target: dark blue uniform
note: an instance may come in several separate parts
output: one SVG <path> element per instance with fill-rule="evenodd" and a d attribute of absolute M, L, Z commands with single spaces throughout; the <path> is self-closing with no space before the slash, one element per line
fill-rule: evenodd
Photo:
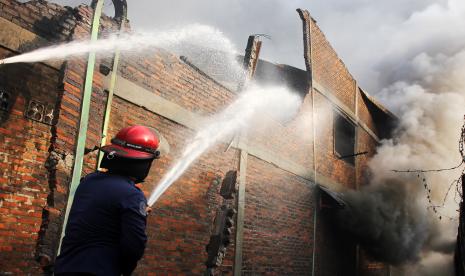
<path fill-rule="evenodd" d="M 86 176 L 81 182 L 76 192 L 75 197 L 70 213 L 60 254 L 57 258 L 55 266 L 55 274 L 80 273 L 86 273 L 109 276 L 116 275 L 130 275 L 135 268 L 144 251 L 147 239 L 145 231 L 146 227 L 146 199 L 142 192 L 135 186 L 133 181 L 127 177 L 97 172 Z"/>

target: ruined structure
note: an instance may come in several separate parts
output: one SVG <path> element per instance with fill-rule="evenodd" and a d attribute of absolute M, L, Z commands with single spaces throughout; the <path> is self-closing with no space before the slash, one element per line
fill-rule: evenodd
<path fill-rule="evenodd" d="M 224 260 L 216 273 L 255 275 L 387 275 L 388 269 L 385 265 L 369 261 L 349 236 L 337 229 L 328 218 L 326 210 L 333 207 L 330 199 L 324 203 L 316 183 L 332 190 L 355 189 L 367 183 L 367 162 L 374 153 L 378 142 L 389 134 L 388 126 L 393 116 L 359 87 L 307 11 L 299 11 L 303 23 L 306 70 L 255 60 L 257 81 L 266 81 L 272 72 L 304 97 L 303 103 L 296 117 L 287 122 L 271 122 L 273 130 L 272 137 L 256 130 L 228 148 L 228 142 L 220 143 L 202 157 L 160 198 L 148 220 L 148 248 L 137 269 L 137 275 L 200 275 L 204 272 L 207 255 L 205 247 L 209 240 L 213 218 L 220 201 L 218 180 L 229 170 L 238 170 L 239 212 L 236 218 L 236 241 L 229 246 Z M 72 169 L 86 65 L 86 58 L 73 58 L 62 62 L 2 65 L 0 72 L 0 274 L 39 274 L 41 270 L 50 271 L 57 251 Z M 163 49 L 156 49 L 149 57 L 121 57 L 109 128 L 110 136 L 123 126 L 141 124 L 157 127 L 171 147 L 156 164 L 144 186 L 145 192 L 150 192 L 198 127 L 197 119 L 217 112 L 237 97 L 237 92 L 228 88 L 189 62 L 189 57 L 181 58 Z M 43 46 L 88 37 L 93 10 L 90 6 L 64 7 L 41 0 L 30 1 L 0 0 L 0 59 Z M 111 60 L 102 59 L 97 62 L 94 78 L 87 147 L 91 148 L 100 143 L 109 78 L 108 70 Z M 102 33 L 118 28 L 116 20 L 103 16 Z M 85 157 L 84 174 L 95 170 L 95 153 Z M 301 134 L 299 126 L 303 121 L 310 125 L 309 131 Z"/>

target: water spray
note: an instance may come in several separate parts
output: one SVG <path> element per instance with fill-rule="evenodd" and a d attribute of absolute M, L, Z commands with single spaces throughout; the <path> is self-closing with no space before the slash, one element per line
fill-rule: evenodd
<path fill-rule="evenodd" d="M 199 63 L 217 64 L 225 71 L 224 75 L 234 82 L 239 82 L 243 77 L 243 70 L 241 65 L 237 61 L 238 52 L 232 42 L 220 31 L 207 25 L 193 24 L 178 28 L 163 30 L 157 30 L 149 32 L 125 33 L 118 32 L 107 35 L 106 37 L 92 42 L 88 40 L 78 40 L 67 43 L 49 46 L 26 53 L 6 58 L 0 61 L 0 64 L 40 62 L 48 60 L 61 60 L 72 57 L 81 57 L 90 52 L 95 52 L 100 58 L 111 57 L 115 51 L 128 54 L 146 55 L 148 50 L 160 49 L 162 48 L 167 49 L 171 52 L 181 56 L 193 57 Z"/>
<path fill-rule="evenodd" d="M 215 49 L 232 55 L 237 53 L 237 51 L 229 39 L 224 36 L 222 32 L 210 26 L 198 24 L 193 24 L 181 28 L 166 30 L 160 30 L 152 32 L 124 33 L 114 33 L 107 36 L 96 41 L 82 40 L 73 41 L 68 43 L 53 45 L 15 56 L 6 58 L 0 61 L 0 64 L 23 62 L 38 62 L 48 60 L 64 59 L 69 57 L 80 56 L 90 52 L 94 52 L 101 55 L 110 55 L 117 49 L 123 52 L 128 52 L 139 53 L 155 47 L 170 49 L 173 52 L 189 50 L 183 45 L 196 46 L 205 49 L 204 45 L 208 45 L 211 49 Z"/>
<path fill-rule="evenodd" d="M 152 32 L 112 34 L 107 37 L 94 42 L 88 41 L 75 41 L 59 45 L 55 45 L 35 50 L 30 52 L 0 60 L 0 64 L 6 64 L 24 62 L 39 62 L 47 60 L 54 60 L 80 56 L 90 52 L 95 52 L 102 57 L 109 56 L 116 50 L 128 53 L 138 53 L 155 48 L 166 48 L 175 53 L 189 56 L 189 53 L 197 58 L 206 58 L 209 63 L 214 62 L 221 63 L 228 71 L 227 75 L 239 82 L 244 76 L 242 68 L 237 62 L 236 58 L 238 53 L 232 43 L 218 30 L 207 25 L 194 24 L 182 28 L 165 31 Z M 151 207 L 166 189 L 183 174 L 186 169 L 202 154 L 217 142 L 241 130 L 252 126 L 251 121 L 260 115 L 267 113 L 275 117 L 296 113 L 302 98 L 282 87 L 261 88 L 253 85 L 241 94 L 238 99 L 222 112 L 212 117 L 195 136 L 192 143 L 186 147 L 181 157 L 166 174 L 150 196 L 148 203 Z M 202 45 L 209 45 L 208 49 Z M 220 53 L 218 57 L 214 55 Z"/>
<path fill-rule="evenodd" d="M 292 93 L 287 89 L 282 87 L 263 88 L 252 85 L 240 95 L 238 99 L 220 113 L 211 117 L 202 129 L 197 132 L 193 139 L 193 142 L 185 148 L 180 158 L 171 168 L 161 180 L 152 193 L 147 203 L 151 207 L 168 188 L 172 184 L 180 177 L 197 158 L 217 142 L 228 137 L 241 130 L 254 127 L 254 125 L 262 124 L 266 121 L 262 114 L 278 119 L 283 116 L 288 116 L 296 113 L 301 102 L 301 98 L 297 95 Z"/>

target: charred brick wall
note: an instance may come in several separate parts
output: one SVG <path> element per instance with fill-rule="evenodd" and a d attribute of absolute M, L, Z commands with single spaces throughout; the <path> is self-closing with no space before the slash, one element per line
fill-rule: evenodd
<path fill-rule="evenodd" d="M 56 255 L 64 214 L 66 207 L 74 157 L 75 144 L 79 126 L 80 110 L 80 104 L 84 87 L 85 71 L 87 64 L 86 60 L 81 58 L 70 58 L 63 66 L 62 73 L 60 98 L 57 104 L 58 116 L 53 128 L 54 135 L 50 149 L 49 159 L 51 164 L 48 168 L 51 181 L 51 188 L 49 197 L 53 197 L 54 201 L 49 201 L 46 207 L 46 214 L 40 236 L 37 254 L 46 256 L 51 259 L 51 265 L 45 268 L 52 270 L 53 261 Z M 90 109 L 89 122 L 86 143 L 86 147 L 91 148 L 100 143 L 104 109 L 105 107 L 106 95 L 103 89 L 102 76 L 97 69 L 94 74 Z M 73 40 L 89 38 L 91 21 L 93 10 L 86 6 L 80 6 L 73 11 L 75 18 L 75 24 L 69 39 Z M 95 170 L 96 162 L 95 155 L 88 155 L 84 159 L 83 175 Z M 108 17 L 104 17 L 101 32 L 105 33 L 108 29 L 117 26 Z"/>
<path fill-rule="evenodd" d="M 74 10 L 69 7 L 64 7 L 56 4 L 41 0 L 35 0 L 22 3 L 18 1 L 6 0 L 0 0 L 0 17 L 9 20 L 9 21 L 35 33 L 41 37 L 50 41 L 50 42 L 67 40 L 70 36 L 76 22 L 73 16 Z M 26 45 L 26 48 L 31 48 Z"/>
<path fill-rule="evenodd" d="M 6 86 L 15 87 L 16 93 L 14 107 L 6 113 L 6 120 L 2 121 L 2 127 L 8 132 L 0 134 L 0 138 L 5 140 L 3 154 L 10 156 L 2 165 L 16 164 L 15 170 L 6 170 L 2 173 L 9 179 L 2 184 L 2 197 L 13 209 L 5 215 L 5 220 L 15 221 L 15 225 L 10 223 L 8 229 L 11 233 L 1 237 L 7 242 L 6 247 L 2 248 L 1 266 L 4 273 L 22 274 L 35 274 L 39 270 L 37 260 L 48 263 L 47 255 L 51 255 L 56 248 L 57 242 L 56 235 L 49 235 L 44 231 L 52 228 L 54 233 L 59 232 L 60 224 L 55 218 L 59 217 L 60 212 L 54 206 L 56 201 L 65 201 L 65 189 L 61 188 L 61 194 L 53 192 L 59 190 L 55 184 L 55 167 L 64 167 L 69 160 L 64 156 L 53 151 L 56 128 L 25 119 L 25 110 L 33 100 L 49 106 L 54 109 L 52 125 L 56 123 L 58 115 L 57 108 L 61 99 L 62 73 L 59 66 L 54 68 L 41 64 L 31 65 L 12 65 L 0 68 L 0 74 Z M 14 51 L 25 51 L 47 43 L 66 40 L 75 26 L 75 20 L 73 10 L 43 1 L 30 1 L 26 3 L 21 3 L 17 1 L 0 1 L 0 17 L 32 33 L 37 34 L 37 38 L 21 45 Z M 16 194 L 28 198 L 25 202 L 9 201 L 5 198 L 14 198 Z M 10 50 L 2 52 L 2 57 L 18 54 Z M 20 38 L 25 33 L 21 32 L 16 35 Z M 15 214 L 15 218 L 8 218 Z M 8 40 L 12 38 L 2 38 Z"/>
<path fill-rule="evenodd" d="M 27 91 L 55 104 L 56 116 L 52 127 L 27 120 L 23 116 L 28 97 L 19 95 L 7 118 L 0 126 L 0 140 L 6 145 L 0 152 L 3 159 L 0 198 L 3 223 L 0 218 L 0 251 L 0 264 L 8 262 L 8 266 L 0 265 L 0 272 L 14 272 L 20 274 L 34 274 L 40 270 L 33 260 L 35 256 L 46 255 L 53 259 L 61 230 L 62 217 L 66 204 L 75 146 L 86 65 L 84 58 L 70 58 L 59 69 L 40 64 L 18 66 L 17 72 L 10 65 L 0 68 L 0 78 L 16 72 L 8 81 L 9 85 L 22 75 L 28 75 L 29 88 L 19 87 L 20 94 Z M 312 182 L 249 154 L 247 174 L 243 254 L 243 274 L 294 275 L 308 274 L 312 267 L 313 250 L 315 246 L 313 232 L 316 201 Z M 220 143 L 201 157 L 157 202 L 148 222 L 149 243 L 144 257 L 136 271 L 137 275 L 197 275 L 203 273 L 206 258 L 205 247 L 208 241 L 215 212 L 220 200 L 218 193 L 219 185 L 214 180 L 232 169 L 238 169 L 239 153 L 234 147 L 225 152 L 227 145 Z M 123 56 L 119 70 L 120 76 L 191 112 L 202 115 L 214 114 L 238 96 L 176 56 L 162 49 L 154 49 L 143 57 Z M 42 1 L 32 1 L 22 4 L 13 0 L 0 0 L 0 16 L 52 42 L 85 38 L 89 36 L 92 11 L 89 7 L 65 8 Z M 194 131 L 145 108 L 116 97 L 112 106 L 109 136 L 114 135 L 121 127 L 137 124 L 149 125 L 157 128 L 170 144 L 171 151 L 156 161 L 143 189 L 147 195 L 181 153 Z M 311 121 L 311 101 L 306 93 L 299 115 L 282 122 L 270 122 L 271 134 L 266 134 L 269 129 L 258 129 L 249 133 L 249 143 L 311 170 L 313 165 L 311 127 L 302 129 L 300 123 Z M 359 170 L 366 167 L 366 160 L 350 165 L 334 155 L 332 118 L 335 105 L 320 94 L 315 99 L 317 118 L 317 171 L 347 188 L 355 188 L 362 174 Z M 318 28 L 312 28 L 315 52 L 314 69 L 315 79 L 323 85 L 351 110 L 355 110 L 355 82 Z M 343 234 L 334 232 L 324 217 L 317 226 L 316 271 L 329 273 L 335 269 L 334 260 L 340 260 L 340 270 L 355 267 L 354 260 L 343 257 L 353 254 L 353 245 L 346 241 Z M 99 144 L 106 97 L 103 75 L 96 70 L 94 78 L 90 120 L 86 146 L 90 148 Z M 228 247 L 227 256 L 220 270 L 225 274 L 230 274 L 233 268 L 234 244 Z M 359 131 L 358 147 L 373 150 L 377 143 L 366 133 Z M 92 153 L 85 158 L 84 174 L 94 171 L 96 155 Z M 116 27 L 115 21 L 104 16 L 102 32 Z M 22 151 L 28 153 L 25 158 L 11 159 Z M 9 50 L 0 48 L 2 56 L 15 54 Z M 370 113 L 364 113 L 363 120 L 369 120 Z M 24 243 L 23 234 L 31 238 Z M 22 131 L 21 139 L 13 139 Z"/>
<path fill-rule="evenodd" d="M 49 176 L 46 166 L 49 153 L 50 143 L 53 135 L 51 126 L 25 117 L 27 107 L 33 101 L 54 107 L 58 97 L 60 74 L 59 70 L 40 64 L 17 64 L 0 68 L 0 89 L 10 95 L 10 108 L 5 112 L 1 112 L 0 119 L 0 142 L 1 146 L 0 157 L 0 269 L 1 273 L 9 272 L 16 275 L 25 274 L 34 274 L 40 271 L 35 255 L 39 231 L 42 224 L 43 208 L 47 205 L 50 187 Z M 11 55 L 11 51 L 0 47 L 0 58 Z"/>
<path fill-rule="evenodd" d="M 33 201 L 41 210 L 34 228 L 29 229 L 32 238 L 25 242 L 28 246 L 4 247 L 9 250 L 28 253 L 22 258 L 14 258 L 14 254 L 7 256 L 6 260 L 12 260 L 8 266 L 2 266 L 3 272 L 11 272 L 28 274 L 39 270 L 35 258 L 49 273 L 57 249 L 61 230 L 62 217 L 66 204 L 74 153 L 76 130 L 78 125 L 84 70 L 87 61 L 80 59 L 71 59 L 62 65 L 56 64 L 54 69 L 39 63 L 32 65 L 9 65 L 1 68 L 1 76 L 9 84 L 16 82 L 21 83 L 16 90 L 27 97 L 18 97 L 26 108 L 32 98 L 50 104 L 55 110 L 53 124 L 47 128 L 48 134 L 39 136 L 44 144 L 39 150 L 39 144 L 32 139 L 23 146 L 24 151 L 37 150 L 42 156 L 41 162 L 24 163 L 16 170 L 34 172 L 39 183 L 43 182 L 40 196 Z M 1 1 L 0 6 L 0 16 L 36 35 L 38 38 L 15 50 L 25 51 L 48 43 L 60 42 L 72 39 L 89 37 L 91 11 L 88 7 L 66 8 L 44 1 L 29 1 L 25 3 L 14 1 Z M 99 136 L 105 96 L 101 87 L 101 79 L 97 73 L 95 79 L 95 87 L 90 111 L 95 119 L 90 122 L 88 140 L 94 146 L 100 138 Z M 33 179 L 27 174 L 18 174 L 13 170 L 6 170 L 4 175 L 15 175 L 18 181 L 28 189 L 36 190 L 35 185 L 29 184 Z M 22 124 L 7 117 L 5 125 L 8 133 L 21 132 Z M 35 125 L 24 129 L 27 134 L 41 128 Z M 21 114 L 13 109 L 7 114 L 10 118 L 14 114 L 24 117 L 24 109 Z M 93 167 L 91 158 L 87 158 L 86 166 L 87 172 Z M 2 52 L 2 57 L 16 55 L 14 51 Z M 47 68 L 55 73 L 52 80 L 48 71 L 42 68 Z M 102 29 L 115 24 L 111 22 L 103 25 Z M 19 139 L 18 144 L 26 142 L 29 138 Z M 4 183 L 4 186 L 12 185 L 12 181 Z M 27 233 L 21 234 L 17 236 L 26 237 Z M 25 262 L 34 262 L 30 265 L 24 265 Z M 18 163 L 7 160 L 8 164 Z M 6 143 L 8 153 L 10 144 Z M 38 214 L 30 212 L 29 216 Z M 35 97 L 31 97 L 31 93 L 35 93 Z M 1 194 L 6 197 L 10 193 Z M 22 220 L 18 218 L 20 226 Z"/>

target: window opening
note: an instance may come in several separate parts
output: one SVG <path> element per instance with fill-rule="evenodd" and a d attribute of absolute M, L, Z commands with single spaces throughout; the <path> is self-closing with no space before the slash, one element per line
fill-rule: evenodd
<path fill-rule="evenodd" d="M 336 111 L 334 114 L 334 151 L 337 156 L 347 162 L 351 164 L 355 164 L 355 133 L 356 129 L 354 124 L 345 116 Z"/>

